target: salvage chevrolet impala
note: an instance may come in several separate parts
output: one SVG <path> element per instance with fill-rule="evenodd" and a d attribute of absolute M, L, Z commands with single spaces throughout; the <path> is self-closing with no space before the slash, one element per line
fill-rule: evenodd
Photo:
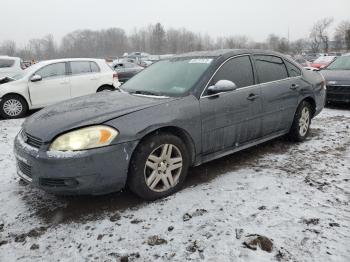
<path fill-rule="evenodd" d="M 325 96 L 325 80 L 318 72 L 307 71 L 301 68 L 294 62 L 278 53 L 258 50 L 218 50 L 206 52 L 196 52 L 177 56 L 156 63 L 138 74 L 122 86 L 119 92 L 103 93 L 72 99 L 46 108 L 34 114 L 25 121 L 15 140 L 14 152 L 16 157 L 18 174 L 23 180 L 47 191 L 59 194 L 102 194 L 120 190 L 126 186 L 142 198 L 152 200 L 172 194 L 181 188 L 189 168 L 284 135 L 295 141 L 302 141 L 308 136 L 311 120 L 324 108 Z"/>

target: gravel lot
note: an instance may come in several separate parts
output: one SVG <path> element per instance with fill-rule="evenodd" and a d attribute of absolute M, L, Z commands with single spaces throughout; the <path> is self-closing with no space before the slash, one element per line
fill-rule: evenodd
<path fill-rule="evenodd" d="M 310 137 L 306 142 L 298 144 L 291 143 L 281 138 L 190 170 L 185 188 L 173 196 L 151 203 L 142 201 L 127 191 L 98 197 L 56 197 L 21 183 L 17 177 L 12 149 L 14 137 L 17 133 L 23 120 L 0 120 L 0 261 L 162 261 L 344 261 L 350 261 L 350 107 L 326 108 L 313 122 Z M 272 252 L 263 251 L 259 246 L 256 251 L 247 247 L 251 238 L 256 238 L 255 233 L 272 240 Z"/>

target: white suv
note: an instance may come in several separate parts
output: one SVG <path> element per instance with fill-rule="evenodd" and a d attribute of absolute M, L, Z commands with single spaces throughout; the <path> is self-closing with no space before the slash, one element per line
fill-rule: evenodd
<path fill-rule="evenodd" d="M 14 75 L 18 74 L 22 72 L 21 63 L 21 59 L 18 57 L 0 56 L 0 79 L 4 77 L 10 77 Z"/>
<path fill-rule="evenodd" d="M 28 110 L 33 109 L 41 108 L 51 104 L 72 98 L 102 91 L 111 91 L 120 86 L 116 73 L 106 64 L 105 60 L 99 59 L 64 59 L 43 61 L 31 66 L 19 74 L 1 81 L 0 82 L 0 115 L 4 118 L 19 118 L 24 116 Z"/>

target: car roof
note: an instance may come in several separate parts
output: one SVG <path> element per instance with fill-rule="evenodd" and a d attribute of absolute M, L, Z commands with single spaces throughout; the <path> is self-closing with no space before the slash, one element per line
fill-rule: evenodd
<path fill-rule="evenodd" d="M 62 59 L 45 60 L 38 62 L 41 64 L 49 64 L 62 62 L 66 62 L 83 61 L 90 61 L 101 62 L 105 61 L 104 59 L 88 58 L 64 58 Z"/>
<path fill-rule="evenodd" d="M 211 57 L 230 56 L 244 54 L 268 54 L 272 55 L 285 56 L 282 54 L 274 51 L 257 49 L 221 49 L 217 50 L 203 51 L 198 51 L 186 53 L 174 56 L 169 59 L 175 58 L 188 57 Z"/>
<path fill-rule="evenodd" d="M 4 56 L 0 56 L 0 59 L 7 59 L 20 60 L 20 58 L 18 57 Z"/>

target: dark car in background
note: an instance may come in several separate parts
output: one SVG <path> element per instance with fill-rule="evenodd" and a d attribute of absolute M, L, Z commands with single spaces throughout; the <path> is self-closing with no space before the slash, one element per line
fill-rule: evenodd
<path fill-rule="evenodd" d="M 329 65 L 325 68 L 320 71 L 324 77 L 326 81 L 327 87 L 327 102 L 341 102 L 350 103 L 350 56 L 342 56 L 339 57 Z"/>
<path fill-rule="evenodd" d="M 317 72 L 306 71 L 293 61 L 278 53 L 259 50 L 216 50 L 218 51 L 197 52 L 180 55 L 157 62 L 132 78 L 121 87 L 119 92 L 107 92 L 75 99 L 47 107 L 26 119 L 19 134 L 15 137 L 14 150 L 18 168 L 18 174 L 23 180 L 47 191 L 59 194 L 103 194 L 119 190 L 127 186 L 140 197 L 152 200 L 172 194 L 180 189 L 185 179 L 190 166 L 195 166 L 284 135 L 295 141 L 302 141 L 308 136 L 311 119 L 323 109 L 325 98 L 325 85 L 323 77 Z"/>
<path fill-rule="evenodd" d="M 144 69 L 145 68 L 134 63 L 128 62 L 118 62 L 112 65 L 113 69 L 117 72 L 118 76 L 119 82 L 123 83 L 127 81 L 135 75 Z"/>

